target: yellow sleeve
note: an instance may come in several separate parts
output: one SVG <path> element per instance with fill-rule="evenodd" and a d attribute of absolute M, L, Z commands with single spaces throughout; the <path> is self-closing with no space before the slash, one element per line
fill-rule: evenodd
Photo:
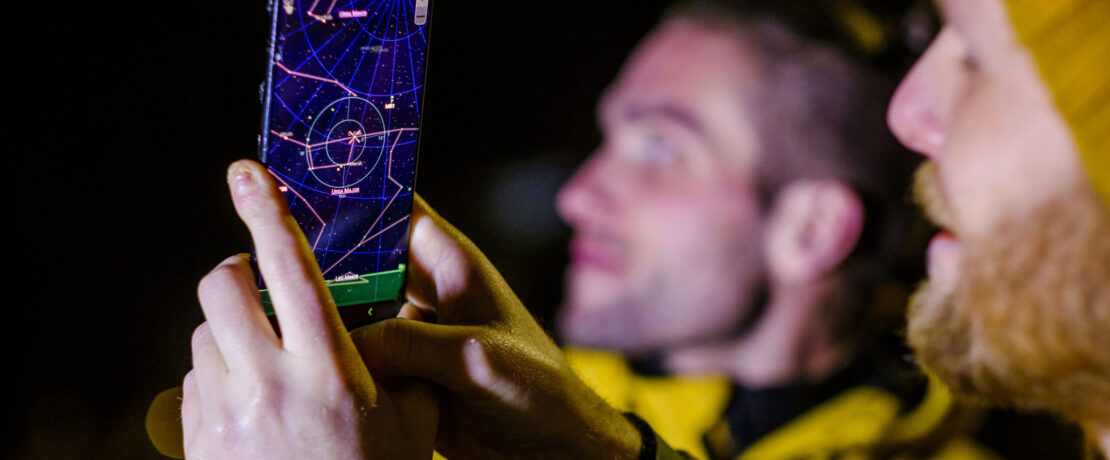
<path fill-rule="evenodd" d="M 699 458 L 707 458 L 701 438 L 720 418 L 728 399 L 730 386 L 727 380 L 719 377 L 680 378 L 639 376 L 632 372 L 624 358 L 617 354 L 583 349 L 572 348 L 565 350 L 568 360 L 583 381 L 611 405 L 620 410 L 633 412 L 650 424 L 654 431 L 674 449 L 687 452 Z"/>

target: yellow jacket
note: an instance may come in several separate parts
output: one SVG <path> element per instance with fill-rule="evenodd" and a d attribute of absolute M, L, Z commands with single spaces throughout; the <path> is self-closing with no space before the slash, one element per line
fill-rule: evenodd
<path fill-rule="evenodd" d="M 965 411 L 955 405 L 944 386 L 931 383 L 925 397 L 916 407 L 906 410 L 898 397 L 881 388 L 869 386 L 854 387 L 822 403 L 757 441 L 736 458 L 745 460 L 808 459 L 868 459 L 872 458 L 971 460 L 999 458 L 964 435 L 975 422 L 974 412 Z M 640 376 L 634 373 L 623 358 L 616 354 L 569 348 L 567 355 L 572 366 L 585 382 L 617 409 L 635 413 L 646 421 L 668 445 L 699 458 L 709 458 L 702 436 L 712 439 L 728 427 L 720 422 L 732 387 L 727 379 L 712 377 L 686 378 Z"/>

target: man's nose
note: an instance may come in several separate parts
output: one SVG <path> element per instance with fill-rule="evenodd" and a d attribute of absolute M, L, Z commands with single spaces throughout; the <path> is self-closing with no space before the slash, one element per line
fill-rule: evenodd
<path fill-rule="evenodd" d="M 563 186 L 558 193 L 556 200 L 556 209 L 563 220 L 573 227 L 580 227 L 597 218 L 602 213 L 608 212 L 612 201 L 606 188 L 603 169 L 606 161 L 604 153 L 599 151 L 592 154 L 587 160 Z"/>
<path fill-rule="evenodd" d="M 887 119 L 890 129 L 902 144 L 911 150 L 932 158 L 938 153 L 944 142 L 944 129 L 937 110 L 937 95 L 934 87 L 925 74 L 927 69 L 919 65 L 904 79 L 895 94 L 888 109 Z"/>
<path fill-rule="evenodd" d="M 892 99 L 888 112 L 888 124 L 895 135 L 906 147 L 933 159 L 941 152 L 946 140 L 947 127 L 955 95 L 960 93 L 964 77 L 957 62 L 965 54 L 963 42 L 959 35 L 950 29 L 946 29 L 941 32 L 903 80 Z"/>

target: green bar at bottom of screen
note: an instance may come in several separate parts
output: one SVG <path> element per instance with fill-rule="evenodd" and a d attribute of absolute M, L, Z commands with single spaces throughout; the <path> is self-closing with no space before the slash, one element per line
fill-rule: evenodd
<path fill-rule="evenodd" d="M 342 275 L 326 282 L 335 302 L 337 307 L 386 301 L 396 299 L 402 286 L 405 276 L 405 264 L 400 264 L 397 269 L 361 275 L 353 274 Z M 268 288 L 259 291 L 267 315 L 274 315 L 274 312 Z"/>

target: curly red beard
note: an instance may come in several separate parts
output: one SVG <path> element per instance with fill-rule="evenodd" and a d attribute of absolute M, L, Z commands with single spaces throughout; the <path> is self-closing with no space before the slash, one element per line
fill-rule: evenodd
<path fill-rule="evenodd" d="M 1077 420 L 1110 422 L 1110 211 L 1083 182 L 1026 215 L 1016 216 L 999 225 L 989 238 L 961 239 L 960 280 L 950 290 L 926 281 L 911 300 L 908 315 L 908 340 L 926 369 L 947 383 L 957 393 L 997 404 L 1051 410 Z M 935 169 L 929 164 L 918 175 L 915 194 L 928 213 L 945 221 L 950 215 L 938 193 Z"/>

